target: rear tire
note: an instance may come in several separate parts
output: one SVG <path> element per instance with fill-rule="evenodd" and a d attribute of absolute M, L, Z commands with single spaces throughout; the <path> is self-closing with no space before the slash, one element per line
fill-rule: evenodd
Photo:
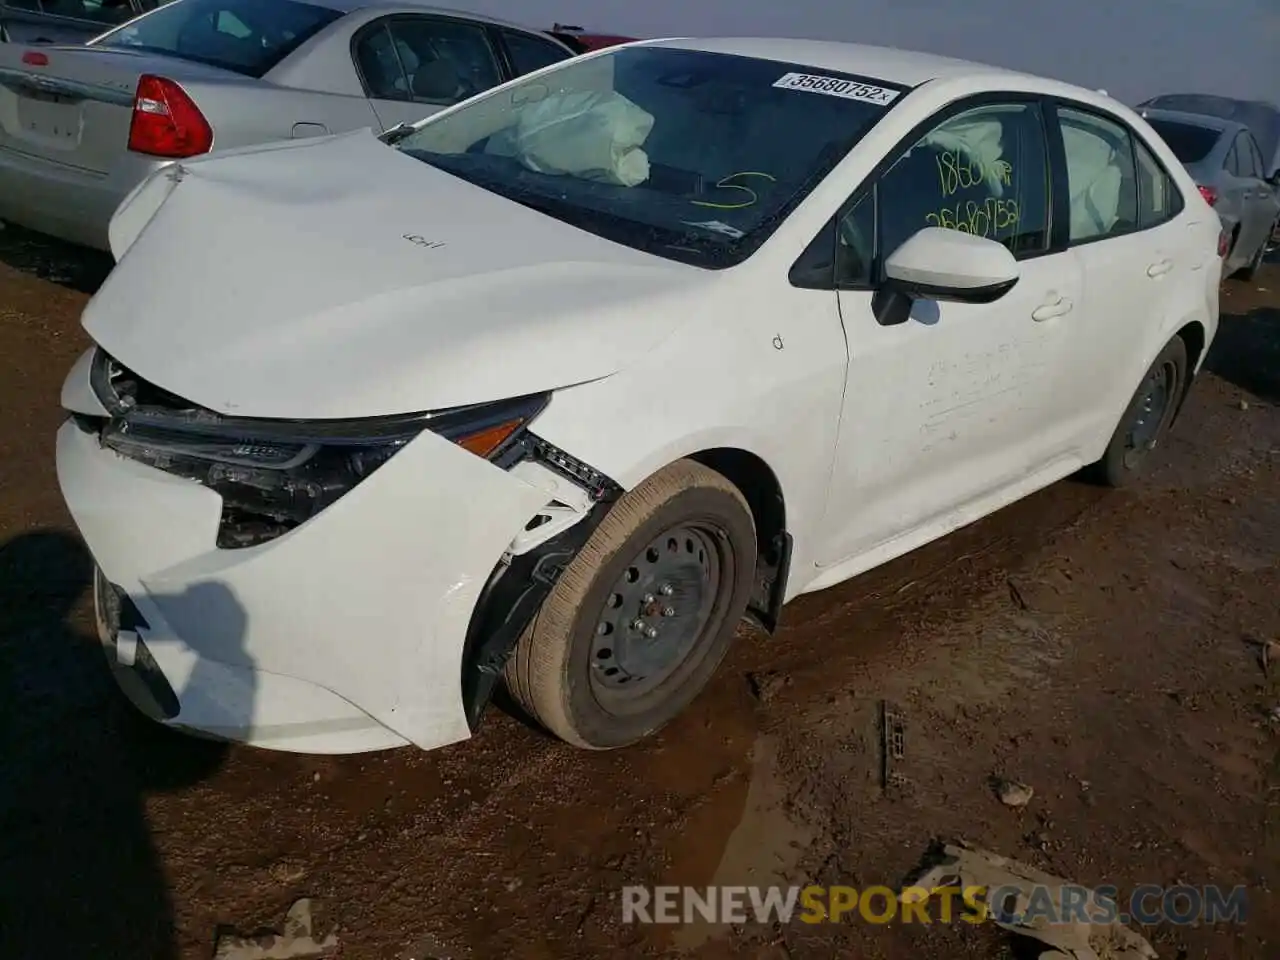
<path fill-rule="evenodd" d="M 1096 481 L 1112 487 L 1126 486 L 1138 478 L 1149 464 L 1150 454 L 1165 437 L 1175 415 L 1187 382 L 1188 359 L 1185 341 L 1175 336 L 1163 349 L 1150 367 L 1127 407 L 1101 459 L 1090 467 L 1088 471 Z"/>
<path fill-rule="evenodd" d="M 724 476 L 694 461 L 682 460 L 668 466 L 621 497 L 565 571 L 518 643 L 503 673 L 508 692 L 531 717 L 560 738 L 582 748 L 602 750 L 627 746 L 655 732 L 682 711 L 704 688 L 724 656 L 748 602 L 755 577 L 756 537 L 752 514 L 740 491 Z"/>

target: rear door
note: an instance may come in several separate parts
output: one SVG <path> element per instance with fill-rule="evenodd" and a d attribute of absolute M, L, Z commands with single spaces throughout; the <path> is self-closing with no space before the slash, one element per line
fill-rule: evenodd
<path fill-rule="evenodd" d="M 383 17 L 368 24 L 355 35 L 351 52 L 367 97 L 384 129 L 401 122 L 412 123 L 501 83 L 504 79 L 499 57 L 484 23 L 440 16 L 399 14 Z"/>
<path fill-rule="evenodd" d="M 1181 216 L 1187 205 L 1175 183 L 1143 140 L 1116 118 L 1083 105 L 1061 102 L 1056 108 L 1067 182 L 1067 244 L 1079 259 L 1084 277 L 1084 302 L 1076 317 L 1077 332 L 1068 366 L 1072 376 L 1092 394 L 1076 415 L 1081 444 L 1091 445 L 1110 433 L 1138 383 L 1154 331 L 1170 315 L 1183 312 L 1189 299 L 1203 296 L 1205 270 L 1213 255 L 1200 240 L 1205 234 L 1203 220 L 1213 214 Z"/>
<path fill-rule="evenodd" d="M 1274 190 L 1265 179 L 1261 154 L 1252 135 L 1242 131 L 1237 138 L 1236 150 L 1243 190 L 1242 225 L 1242 241 L 1247 237 L 1244 249 L 1251 255 L 1269 236 L 1276 219 L 1276 200 Z"/>

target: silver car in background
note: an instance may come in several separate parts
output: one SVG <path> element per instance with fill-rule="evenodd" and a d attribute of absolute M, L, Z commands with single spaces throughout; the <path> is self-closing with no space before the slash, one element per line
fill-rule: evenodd
<path fill-rule="evenodd" d="M 1162 138 L 1195 179 L 1203 196 L 1219 214 L 1228 239 L 1222 272 L 1224 277 L 1235 275 L 1243 279 L 1251 278 L 1263 259 L 1274 231 L 1280 226 L 1280 174 L 1272 172 L 1268 180 L 1266 164 L 1252 131 L 1242 123 L 1201 114 L 1143 108 L 1140 113 Z"/>
<path fill-rule="evenodd" d="M 418 120 L 513 77 L 577 55 L 570 46 L 538 30 L 403 0 L 174 0 L 80 46 L 0 44 L 0 219 L 94 248 L 108 250 L 107 226 L 118 204 L 153 170 L 174 160 L 223 149 L 371 127 L 378 131 Z"/>

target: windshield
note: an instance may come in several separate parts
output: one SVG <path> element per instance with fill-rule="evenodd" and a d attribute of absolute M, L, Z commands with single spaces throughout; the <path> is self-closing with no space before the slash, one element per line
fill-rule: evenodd
<path fill-rule="evenodd" d="M 1149 125 L 1157 132 L 1170 148 L 1179 161 L 1186 165 L 1200 163 L 1210 154 L 1221 136 L 1221 131 L 1194 124 L 1153 118 L 1147 118 Z"/>
<path fill-rule="evenodd" d="M 872 80 L 773 61 L 657 46 L 619 48 L 595 57 L 573 60 L 467 103 L 394 142 L 396 148 L 463 179 L 609 239 L 661 256 L 713 268 L 730 266 L 747 258 L 811 189 L 883 115 L 904 89 Z"/>
<path fill-rule="evenodd" d="M 259 79 L 312 36 L 343 15 L 339 11 L 295 0 L 181 0 L 168 3 L 153 12 L 98 39 L 93 45 L 137 49 L 210 65 Z"/>

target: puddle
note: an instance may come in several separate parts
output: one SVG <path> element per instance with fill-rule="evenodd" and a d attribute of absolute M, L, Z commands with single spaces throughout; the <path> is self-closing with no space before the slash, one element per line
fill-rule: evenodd
<path fill-rule="evenodd" d="M 786 813 L 787 792 L 777 767 L 777 741 L 763 736 L 752 748 L 750 780 L 744 785 L 741 779 L 727 785 L 692 817 L 681 841 L 680 855 L 666 882 L 673 885 L 697 887 L 751 886 L 763 887 L 788 885 L 801 855 L 814 838 L 808 829 L 793 822 Z M 693 921 L 674 928 L 670 945 L 685 952 L 730 932 L 730 925 L 712 923 L 695 915 Z M 721 851 L 713 867 L 708 854 L 717 848 Z M 724 837 L 722 846 L 713 842 Z"/>

